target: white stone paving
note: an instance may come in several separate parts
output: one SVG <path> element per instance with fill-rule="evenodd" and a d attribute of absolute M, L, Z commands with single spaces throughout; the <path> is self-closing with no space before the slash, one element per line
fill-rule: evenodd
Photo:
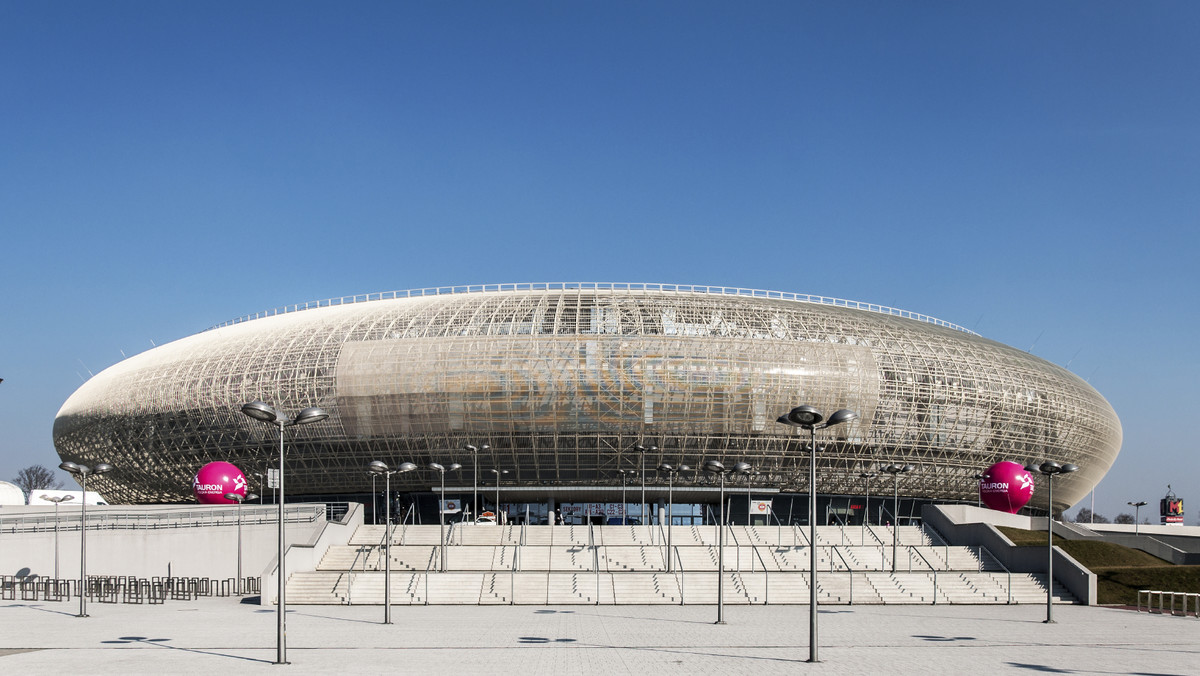
<path fill-rule="evenodd" d="M 1056 625 L 1045 625 L 1043 606 L 881 606 L 827 607 L 820 612 L 820 664 L 807 664 L 807 607 L 726 606 L 726 625 L 715 625 L 716 606 L 432 606 L 394 607 L 392 625 L 382 625 L 382 607 L 295 606 L 288 614 L 288 666 L 275 665 L 275 610 L 222 598 L 144 606 L 89 604 L 90 618 L 76 618 L 77 603 L 0 601 L 0 674 L 324 673 L 521 674 L 956 674 L 979 673 L 1200 674 L 1200 620 L 1142 614 L 1120 609 L 1055 606 Z"/>

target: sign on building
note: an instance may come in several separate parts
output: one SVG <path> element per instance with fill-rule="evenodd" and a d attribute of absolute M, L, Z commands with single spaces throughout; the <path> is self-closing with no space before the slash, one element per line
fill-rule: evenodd
<path fill-rule="evenodd" d="M 462 502 L 459 500 L 450 499 L 452 500 L 441 500 L 440 503 L 441 513 L 446 514 L 454 514 L 462 512 Z"/>
<path fill-rule="evenodd" d="M 1171 489 L 1169 484 L 1167 496 L 1160 501 L 1160 523 L 1164 525 L 1175 525 L 1182 526 L 1184 523 L 1184 513 L 1183 500 L 1175 495 Z"/>
<path fill-rule="evenodd" d="M 772 500 L 756 500 L 751 502 L 751 514 L 756 515 L 765 515 L 771 513 L 772 505 Z"/>

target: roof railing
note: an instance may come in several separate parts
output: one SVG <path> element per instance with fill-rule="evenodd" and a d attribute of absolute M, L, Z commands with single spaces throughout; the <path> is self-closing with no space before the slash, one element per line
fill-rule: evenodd
<path fill-rule="evenodd" d="M 779 291 L 719 286 L 658 283 L 610 282 L 523 282 L 519 283 L 489 284 L 434 287 L 371 293 L 340 297 L 284 306 L 236 318 L 214 326 L 207 330 L 216 329 L 267 317 L 313 309 L 367 302 L 432 296 L 486 293 L 511 293 L 529 291 L 599 291 L 654 292 L 744 296 L 841 307 L 905 318 L 932 324 L 972 335 L 980 335 L 961 326 L 923 314 L 877 304 L 815 295 Z"/>

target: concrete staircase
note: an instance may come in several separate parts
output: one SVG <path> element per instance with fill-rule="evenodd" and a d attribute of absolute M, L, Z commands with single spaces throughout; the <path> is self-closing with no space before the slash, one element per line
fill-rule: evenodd
<path fill-rule="evenodd" d="M 717 599 L 717 528 L 710 526 L 674 526 L 671 532 L 674 572 L 667 573 L 665 532 L 646 526 L 458 526 L 447 528 L 447 572 L 439 572 L 441 531 L 437 525 L 393 526 L 391 534 L 391 598 L 394 605 L 451 604 L 596 605 L 715 604 Z M 901 526 L 895 533 L 898 543 L 897 572 L 891 573 L 891 527 L 818 527 L 817 532 L 817 595 L 819 604 L 962 604 L 1045 603 L 1045 575 L 1006 572 L 985 550 L 936 543 L 917 527 Z M 741 525 L 728 528 L 724 553 L 724 602 L 732 604 L 808 604 L 810 550 L 807 529 Z M 329 547 L 314 571 L 292 573 L 288 582 L 288 602 L 299 604 L 382 604 L 384 596 L 383 526 L 360 526 L 346 544 Z M 1075 599 L 1058 584 L 1053 585 L 1055 603 L 1075 603 Z"/>

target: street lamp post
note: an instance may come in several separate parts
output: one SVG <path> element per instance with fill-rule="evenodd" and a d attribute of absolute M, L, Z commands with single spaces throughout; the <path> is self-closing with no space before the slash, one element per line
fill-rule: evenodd
<path fill-rule="evenodd" d="M 681 472 L 691 470 L 687 465 L 681 465 L 677 468 L 667 463 L 663 463 L 659 465 L 658 470 L 667 474 L 668 478 L 668 500 L 667 523 L 667 573 L 673 572 L 672 538 L 671 531 L 673 523 L 673 476 Z"/>
<path fill-rule="evenodd" d="M 473 463 L 473 497 L 471 507 L 473 513 L 477 516 L 480 512 L 478 505 L 478 454 L 481 450 L 486 453 L 490 448 L 489 444 L 484 444 L 478 447 L 469 444 L 464 446 L 464 450 L 467 450 L 472 453 Z"/>
<path fill-rule="evenodd" d="M 444 512 L 445 494 L 445 475 L 447 471 L 454 471 L 462 467 L 457 463 L 453 463 L 447 467 L 435 462 L 432 462 L 427 465 L 428 468 L 439 472 L 441 480 L 441 489 L 438 508 L 439 515 L 440 537 L 440 572 L 446 572 L 447 560 L 445 537 Z"/>
<path fill-rule="evenodd" d="M 83 618 L 88 617 L 86 610 L 86 509 L 87 477 L 91 475 L 99 475 L 111 471 L 114 466 L 101 462 L 90 468 L 70 461 L 63 461 L 58 467 L 74 475 L 80 480 L 82 489 L 81 510 L 81 543 L 80 564 L 81 568 L 80 583 L 80 610 L 77 617 Z"/>
<path fill-rule="evenodd" d="M 501 475 L 508 473 L 508 470 L 504 470 L 493 468 L 488 471 L 496 475 L 495 498 L 495 524 L 498 526 L 502 525 L 500 518 L 501 511 L 500 508 L 500 485 Z"/>
<path fill-rule="evenodd" d="M 810 431 L 809 523 L 810 569 L 809 584 L 810 588 L 809 639 L 810 649 L 809 662 L 818 662 L 818 634 L 817 595 L 817 549 L 815 525 L 816 521 L 816 479 L 815 458 L 816 454 L 815 431 L 856 419 L 859 415 L 847 409 L 838 409 L 824 422 L 824 415 L 812 406 L 803 405 L 794 408 L 786 414 L 779 417 L 776 422 Z"/>
<path fill-rule="evenodd" d="M 236 510 L 237 514 L 237 576 L 235 585 L 236 589 L 235 595 L 239 596 L 243 595 L 242 557 L 242 532 L 241 525 L 242 521 L 241 508 L 242 504 L 247 500 L 253 500 L 259 497 L 257 494 L 251 493 L 244 496 L 241 494 L 231 492 L 224 494 L 223 498 L 236 502 L 238 506 Z"/>
<path fill-rule="evenodd" d="M 735 464 L 733 470 L 726 470 L 721 462 L 714 460 L 708 460 L 703 467 L 705 472 L 718 475 L 720 482 L 719 501 L 718 546 L 718 578 L 717 601 L 718 616 L 715 624 L 724 624 L 723 584 L 724 570 L 723 562 L 725 529 L 725 503 L 724 498 L 725 476 L 728 472 L 739 473 L 748 473 L 752 467 L 747 463 L 741 462 Z"/>
<path fill-rule="evenodd" d="M 1053 504 L 1052 498 L 1053 477 L 1058 474 L 1064 474 L 1078 471 L 1079 467 L 1073 464 L 1060 464 L 1054 461 L 1047 460 L 1038 465 L 1031 463 L 1024 467 L 1028 472 L 1039 472 L 1047 477 L 1048 513 L 1047 519 L 1048 527 L 1048 556 L 1047 595 L 1047 616 L 1043 623 L 1056 623 L 1052 617 L 1053 587 Z"/>
<path fill-rule="evenodd" d="M 858 475 L 864 480 L 866 499 L 864 509 L 864 516 L 861 536 L 862 544 L 865 545 L 865 529 L 869 521 L 869 509 L 870 487 L 870 480 L 878 476 L 878 472 L 865 472 Z"/>
<path fill-rule="evenodd" d="M 899 524 L 898 501 L 898 478 L 900 474 L 910 472 L 915 470 L 915 465 L 894 463 L 881 467 L 881 471 L 892 475 L 894 488 L 893 523 L 892 573 L 896 572 L 896 567 L 898 542 L 898 528 Z"/>
<path fill-rule="evenodd" d="M 646 472 L 645 468 L 646 454 L 649 452 L 654 452 L 658 450 L 657 446 L 652 445 L 648 449 L 640 445 L 636 445 L 635 449 L 640 455 L 641 491 L 641 504 L 639 508 L 640 515 L 643 525 L 650 525 L 650 521 L 646 516 L 647 509 L 646 496 Z M 651 538 L 653 541 L 653 531 L 651 530 Z"/>
<path fill-rule="evenodd" d="M 286 657 L 286 607 L 285 524 L 284 512 L 285 492 L 285 477 L 284 428 L 318 422 L 327 418 L 328 414 L 319 407 L 308 407 L 301 410 L 293 420 L 262 401 L 253 401 L 242 406 L 241 411 L 246 415 L 256 420 L 277 426 L 279 433 L 279 469 L 277 501 L 278 505 L 278 551 L 277 658 L 275 664 L 287 664 Z"/>
<path fill-rule="evenodd" d="M 1140 507 L 1145 505 L 1148 503 L 1145 501 L 1141 501 L 1135 502 L 1127 502 L 1128 505 L 1135 507 L 1135 535 L 1139 535 L 1140 511 Z"/>
<path fill-rule="evenodd" d="M 416 464 L 409 462 L 401 463 L 397 470 L 390 470 L 388 466 L 381 461 L 372 461 L 368 466 L 368 472 L 372 473 L 373 485 L 375 477 L 381 474 L 385 476 L 385 492 L 387 496 L 385 503 L 385 534 L 384 539 L 385 575 L 384 624 L 391 624 L 390 605 L 390 555 L 391 533 L 390 504 L 390 475 L 407 472 L 417 469 Z"/>
<path fill-rule="evenodd" d="M 74 499 L 73 495 L 54 496 L 42 495 L 38 497 L 42 500 L 51 502 L 55 504 L 55 519 L 54 578 L 59 580 L 59 503 L 69 501 Z"/>

